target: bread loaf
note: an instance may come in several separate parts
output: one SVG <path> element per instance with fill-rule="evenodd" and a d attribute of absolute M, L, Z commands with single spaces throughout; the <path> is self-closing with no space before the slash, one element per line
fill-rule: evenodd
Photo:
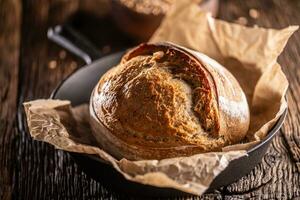
<path fill-rule="evenodd" d="M 212 59 L 205 55 L 170 43 L 158 43 L 154 44 L 142 44 L 126 53 L 119 64 L 101 77 L 92 94 L 90 102 L 91 122 L 94 136 L 102 148 L 117 158 L 126 158 L 131 160 L 150 159 L 159 159 L 182 156 L 187 156 L 202 152 L 221 151 L 222 147 L 240 142 L 246 136 L 250 119 L 249 110 L 246 98 L 238 82 L 228 70 Z"/>

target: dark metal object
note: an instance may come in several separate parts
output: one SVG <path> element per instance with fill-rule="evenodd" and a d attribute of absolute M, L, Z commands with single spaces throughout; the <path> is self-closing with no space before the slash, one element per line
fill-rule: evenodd
<path fill-rule="evenodd" d="M 73 106 L 74 106 L 89 102 L 91 92 L 101 76 L 109 69 L 119 63 L 120 60 L 124 52 L 120 52 L 97 59 L 90 64 L 88 63 L 85 67 L 78 70 L 62 81 L 58 87 L 53 92 L 50 98 L 59 99 L 67 99 L 71 101 Z M 138 184 L 127 180 L 109 165 L 101 162 L 91 156 L 73 153 L 70 153 L 78 164 L 79 164 L 88 175 L 110 188 L 137 196 L 177 196 L 188 195 L 184 193 L 170 188 L 159 188 L 147 185 Z M 242 157 L 231 162 L 227 168 L 217 176 L 210 186 L 208 191 L 211 191 L 227 185 L 237 180 L 248 173 L 259 163 L 260 163 L 268 148 L 273 138 L 279 130 L 282 125 L 288 111 L 286 110 L 271 130 L 265 139 L 248 151 L 248 156 Z M 66 46 L 65 42 L 70 42 L 67 38 L 66 40 L 53 40 L 62 46 Z M 70 51 L 76 54 L 78 48 L 69 48 Z M 86 57 L 80 57 L 87 62 Z M 75 44 L 68 44 L 68 48 Z M 81 55 L 89 55 L 87 51 L 86 53 Z M 55 34 L 60 34 L 59 32 L 55 32 Z M 64 41 L 63 45 L 60 41 Z"/>
<path fill-rule="evenodd" d="M 86 64 L 91 64 L 92 60 L 94 60 L 101 57 L 101 55 L 98 49 L 91 44 L 89 40 L 85 39 L 85 37 L 68 25 L 60 26 L 62 25 L 58 25 L 53 28 L 49 28 L 47 34 L 48 38 L 74 54 L 84 60 Z"/>

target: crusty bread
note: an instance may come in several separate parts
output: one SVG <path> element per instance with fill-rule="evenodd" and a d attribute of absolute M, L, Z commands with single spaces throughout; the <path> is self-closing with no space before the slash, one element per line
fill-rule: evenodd
<path fill-rule="evenodd" d="M 90 107 L 92 128 L 98 143 L 107 151 L 118 158 L 124 157 L 131 160 L 148 159 L 160 159 L 181 156 L 186 156 L 202 152 L 219 151 L 226 145 L 237 143 L 244 138 L 249 126 L 249 111 L 246 98 L 236 79 L 222 66 L 212 59 L 200 53 L 169 43 L 157 43 L 155 44 L 143 44 L 129 51 L 122 59 L 119 65 L 113 68 L 104 75 L 96 86 L 91 97 Z"/>

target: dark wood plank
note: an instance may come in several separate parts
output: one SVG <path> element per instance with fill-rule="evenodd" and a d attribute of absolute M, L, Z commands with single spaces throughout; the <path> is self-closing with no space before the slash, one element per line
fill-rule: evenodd
<path fill-rule="evenodd" d="M 226 187 L 221 191 L 226 199 L 242 199 L 246 198 L 265 199 L 291 199 L 300 196 L 300 176 L 296 166 L 299 165 L 299 143 L 300 139 L 299 134 L 299 110 L 300 92 L 299 77 L 300 71 L 299 67 L 300 63 L 299 59 L 300 35 L 299 30 L 291 39 L 282 55 L 280 56 L 279 61 L 290 82 L 290 89 L 288 92 L 287 97 L 289 104 L 289 114 L 280 135 L 276 137 L 264 158 L 262 163 L 255 168 L 251 173 L 237 182 Z M 299 24 L 300 20 L 300 15 L 297 13 L 300 8 L 299 2 L 295 1 L 269 1 L 224 1 L 221 5 L 221 10 L 220 17 L 233 22 L 239 21 L 242 16 L 242 22 L 246 22 L 250 26 L 256 24 L 260 26 L 272 28 L 282 28 L 291 25 Z"/>
<path fill-rule="evenodd" d="M 24 14 L 22 30 L 21 58 L 22 81 L 21 96 L 26 100 L 49 97 L 50 93 L 61 80 L 83 64 L 83 63 L 71 55 L 47 40 L 46 34 L 48 26 L 62 23 L 77 10 L 78 1 L 74 0 L 57 0 L 53 1 L 35 0 L 25 0 L 23 7 Z M 112 198 L 117 198 L 119 195 L 105 189 L 101 185 L 85 175 L 66 152 L 56 150 L 50 145 L 40 142 L 34 141 L 26 134 L 21 134 L 20 142 L 18 146 L 18 157 L 17 164 L 19 167 L 16 171 L 16 180 L 14 192 L 16 199 L 94 199 L 99 198 L 103 199 Z"/>
<path fill-rule="evenodd" d="M 15 166 L 14 162 L 15 154 L 15 141 L 17 136 L 16 133 L 16 122 L 15 117 L 17 101 L 18 75 L 19 45 L 20 33 L 21 1 L 17 0 L 2 0 L 0 3 L 0 199 L 11 199 L 12 192 L 13 188 L 12 188 L 14 181 L 13 179 Z"/>

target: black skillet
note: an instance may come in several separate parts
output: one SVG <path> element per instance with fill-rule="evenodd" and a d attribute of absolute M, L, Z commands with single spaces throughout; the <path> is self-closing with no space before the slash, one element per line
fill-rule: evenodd
<path fill-rule="evenodd" d="M 52 93 L 51 98 L 56 99 L 66 99 L 71 101 L 73 106 L 79 105 L 83 103 L 88 103 L 92 90 L 101 76 L 109 69 L 119 63 L 124 51 L 101 57 L 99 52 L 88 42 L 84 38 L 69 27 L 65 27 L 58 26 L 52 29 L 49 29 L 48 34 L 49 39 L 62 46 L 81 58 L 86 62 L 86 66 L 81 68 L 62 81 Z M 121 175 L 117 172 L 109 165 L 102 162 L 92 156 L 80 154 L 71 153 L 72 157 L 82 168 L 85 173 L 101 183 L 108 188 L 126 193 L 135 196 L 161 197 L 172 196 L 181 196 L 186 194 L 177 190 L 169 188 L 159 188 L 147 185 L 143 185 L 128 181 Z M 276 123 L 264 140 L 249 150 L 248 151 L 248 156 L 242 157 L 231 162 L 227 168 L 219 174 L 211 184 L 208 190 L 208 192 L 229 184 L 248 174 L 256 165 L 260 163 L 268 148 L 273 138 L 279 130 L 285 118 L 287 111 L 285 111 Z"/>

